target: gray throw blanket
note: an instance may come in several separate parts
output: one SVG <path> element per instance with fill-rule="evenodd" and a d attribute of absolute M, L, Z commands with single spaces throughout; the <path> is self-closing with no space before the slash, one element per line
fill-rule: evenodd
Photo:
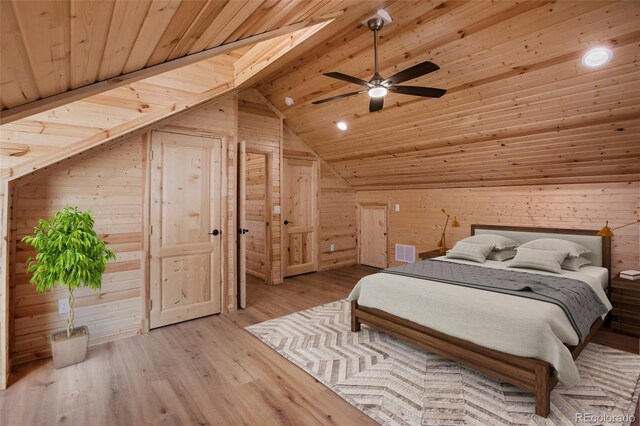
<path fill-rule="evenodd" d="M 608 309 L 589 285 L 581 281 L 560 276 L 554 276 L 535 274 L 522 271 L 496 269 L 473 265 L 461 264 L 435 260 L 425 260 L 384 270 L 383 273 L 395 274 L 444 283 L 463 286 L 528 298 L 555 304 L 563 309 L 581 341 L 587 336 L 594 321 L 599 317 L 607 313 Z"/>

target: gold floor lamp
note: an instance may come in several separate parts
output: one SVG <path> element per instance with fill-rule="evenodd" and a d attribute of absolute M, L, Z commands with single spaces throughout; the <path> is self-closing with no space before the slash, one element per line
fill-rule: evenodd
<path fill-rule="evenodd" d="M 613 230 L 614 231 L 624 227 L 640 223 L 640 219 L 637 219 L 636 221 L 622 225 L 617 227 L 611 228 L 608 225 L 608 221 L 606 221 L 606 223 L 604 227 L 597 233 L 597 236 L 612 237 L 614 236 Z"/>
<path fill-rule="evenodd" d="M 438 243 L 439 251 L 440 253 L 445 254 L 448 249 L 446 246 L 446 231 L 448 223 L 451 221 L 451 228 L 459 228 L 460 224 L 455 217 L 451 220 L 451 216 L 448 214 L 444 208 L 442 207 L 441 212 L 446 215 L 446 220 L 441 237 Z"/>

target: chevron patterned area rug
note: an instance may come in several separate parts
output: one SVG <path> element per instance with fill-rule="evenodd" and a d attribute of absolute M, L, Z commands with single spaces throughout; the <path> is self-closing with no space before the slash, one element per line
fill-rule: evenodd
<path fill-rule="evenodd" d="M 459 424 L 504 425 L 625 424 L 634 415 L 640 389 L 640 356 L 620 351 L 596 344 L 589 344 L 577 361 L 582 380 L 579 384 L 569 389 L 558 385 L 552 393 L 551 415 L 546 419 L 534 415 L 534 396 L 511 385 L 502 383 L 434 354 L 427 352 L 365 326 L 359 334 L 350 332 L 350 308 L 348 300 L 340 300 L 245 328 L 287 359 L 324 384 L 348 402 L 381 424 L 390 425 L 448 425 Z"/>

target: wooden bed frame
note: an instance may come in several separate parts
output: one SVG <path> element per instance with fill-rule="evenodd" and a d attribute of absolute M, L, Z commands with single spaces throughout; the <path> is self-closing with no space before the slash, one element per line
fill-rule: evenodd
<path fill-rule="evenodd" d="M 546 418 L 550 411 L 550 393 L 558 382 L 553 368 L 548 362 L 536 359 L 517 356 L 487 348 L 437 331 L 377 309 L 358 306 L 357 300 L 351 302 L 351 330 L 359 333 L 362 323 L 412 344 L 472 368 L 501 381 L 509 383 L 535 394 L 535 413 Z M 476 229 L 487 229 L 549 233 L 589 235 L 596 235 L 597 231 L 518 227 L 487 225 L 472 225 L 471 229 L 474 236 Z M 604 322 L 599 318 L 593 325 L 587 337 L 578 346 L 567 346 L 575 360 Z M 602 263 L 610 272 L 610 238 L 603 237 Z"/>

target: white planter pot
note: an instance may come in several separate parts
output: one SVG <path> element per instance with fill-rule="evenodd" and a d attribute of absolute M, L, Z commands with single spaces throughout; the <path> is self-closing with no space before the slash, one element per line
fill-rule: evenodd
<path fill-rule="evenodd" d="M 50 337 L 53 359 L 55 368 L 57 369 L 83 362 L 85 360 L 89 341 L 89 331 L 87 326 L 82 326 L 74 329 L 71 337 L 67 337 L 67 330 L 58 331 L 51 333 Z"/>

